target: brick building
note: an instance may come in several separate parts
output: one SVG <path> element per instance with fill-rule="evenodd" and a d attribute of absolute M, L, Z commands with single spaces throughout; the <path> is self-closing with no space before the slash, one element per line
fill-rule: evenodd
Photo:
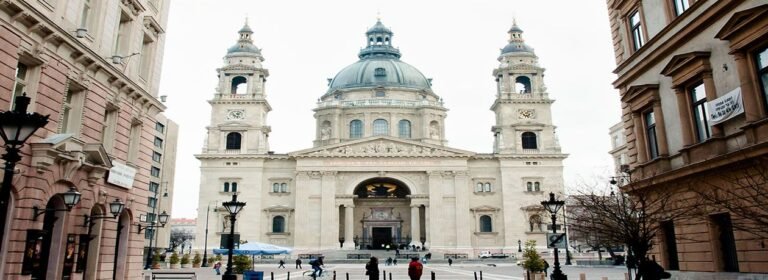
<path fill-rule="evenodd" d="M 22 160 L 18 163 L 6 219 L 10 221 L 5 227 L 0 254 L 0 279 L 139 279 L 143 265 L 144 234 L 138 234 L 139 216 L 148 212 L 152 190 L 149 182 L 161 182 L 163 164 L 155 162 L 153 140 L 159 114 L 165 107 L 157 97 L 169 3 L 162 0 L 134 0 L 112 1 L 78 0 L 0 1 L 0 111 L 12 109 L 14 97 L 23 93 L 33 99 L 28 110 L 50 116 L 50 122 L 32 136 L 22 151 Z M 67 212 L 59 193 L 75 189 L 82 194 L 82 199 L 72 210 Z M 110 214 L 109 203 L 116 200 L 124 201 L 125 209 L 115 218 Z M 166 147 L 175 147 L 175 142 L 166 141 Z M 35 215 L 35 207 L 47 210 Z M 85 216 L 102 217 L 86 221 Z"/>
<path fill-rule="evenodd" d="M 687 203 L 693 202 L 698 214 L 693 219 L 662 221 L 654 256 L 666 269 L 686 271 L 768 272 L 768 251 L 765 244 L 765 223 L 768 216 L 764 206 L 768 199 L 765 180 L 768 145 L 768 7 L 767 1 L 721 0 L 607 0 L 617 64 L 615 87 L 620 90 L 628 162 L 632 181 L 622 187 L 626 190 L 648 189 L 659 195 L 677 195 Z M 739 205 L 755 214 L 749 215 L 722 202 L 704 198 L 706 194 L 723 194 L 730 205 Z"/>

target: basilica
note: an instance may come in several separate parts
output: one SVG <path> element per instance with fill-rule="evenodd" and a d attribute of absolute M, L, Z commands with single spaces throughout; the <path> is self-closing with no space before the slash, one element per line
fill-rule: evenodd
<path fill-rule="evenodd" d="M 535 240 L 542 248 L 550 226 L 540 203 L 549 192 L 563 193 L 562 161 L 568 156 L 561 152 L 551 117 L 552 100 L 543 82 L 544 72 L 532 48 L 524 42 L 522 29 L 515 24 L 511 27 L 507 44 L 500 51 L 498 68 L 488 69 L 490 82 L 496 82 L 495 100 L 489 107 L 495 114 L 495 124 L 488 124 L 494 141 L 493 153 L 478 153 L 446 146 L 445 122 L 447 111 L 440 95 L 432 90 L 432 81 L 413 66 L 401 60 L 402 53 L 393 44 L 394 33 L 379 20 L 365 32 L 357 61 L 342 69 L 329 82 L 327 90 L 321 93 L 314 112 L 316 131 L 311 148 L 282 154 L 270 151 L 268 114 L 272 110 L 265 89 L 268 72 L 260 49 L 253 43 L 253 31 L 247 24 L 240 30 L 236 44 L 229 48 L 218 71 L 219 83 L 209 101 L 212 111 L 203 151 L 195 157 L 201 161 L 201 183 L 199 197 L 196 249 L 224 247 L 229 238 L 293 247 L 298 254 L 334 250 L 379 249 L 389 247 L 425 247 L 432 251 L 476 257 L 480 251 L 517 252 L 522 241 Z M 237 216 L 234 236 L 230 236 L 229 219 L 221 203 L 230 200 L 233 194 L 248 204 Z"/>

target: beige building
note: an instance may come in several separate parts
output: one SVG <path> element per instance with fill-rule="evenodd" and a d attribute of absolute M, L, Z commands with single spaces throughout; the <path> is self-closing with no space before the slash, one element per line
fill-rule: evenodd
<path fill-rule="evenodd" d="M 624 128 L 624 124 L 620 122 L 612 126 L 609 130 L 609 134 L 611 138 L 611 149 L 609 152 L 613 160 L 614 168 L 613 172 L 619 176 L 620 173 L 628 168 L 628 161 L 626 135 Z"/>
<path fill-rule="evenodd" d="M 0 223 L 4 224 L 0 250 L 0 279 L 139 279 L 143 266 L 142 250 L 145 234 L 138 232 L 139 217 L 148 213 L 151 182 L 159 182 L 161 173 L 154 172 L 152 138 L 157 122 L 167 122 L 160 114 L 166 107 L 157 99 L 169 2 L 161 0 L 17 0 L 0 2 L 0 110 L 5 111 L 13 108 L 14 97 L 25 94 L 32 99 L 28 110 L 50 116 L 49 123 L 34 134 L 22 149 L 22 158 L 16 167 L 10 201 Z M 81 201 L 68 211 L 60 194 L 74 190 L 81 194 Z M 109 204 L 117 200 L 125 204 L 125 208 L 115 219 L 110 212 Z M 164 169 L 172 165 L 173 157 L 167 157 L 162 164 Z"/>
<path fill-rule="evenodd" d="M 560 150 L 551 116 L 551 99 L 543 81 L 544 72 L 532 48 L 524 43 L 521 29 L 515 24 L 509 31 L 509 39 L 489 80 L 498 83 L 496 98 L 490 108 L 496 115 L 496 124 L 488 124 L 495 141 L 492 154 L 482 154 L 446 146 L 445 123 L 447 111 L 442 98 L 432 90 L 432 80 L 402 60 L 400 51 L 393 46 L 393 32 L 379 21 L 365 33 L 358 61 L 342 69 L 329 81 L 327 91 L 321 94 L 315 109 L 316 134 L 312 148 L 283 154 L 270 152 L 268 114 L 271 110 L 265 82 L 270 72 L 264 67 L 261 50 L 253 45 L 253 32 L 247 24 L 239 32 L 237 43 L 227 51 L 223 66 L 218 69 L 219 84 L 210 100 L 212 115 L 203 152 L 196 155 L 202 166 L 198 222 L 210 215 L 208 242 L 210 249 L 229 233 L 229 222 L 220 203 L 237 192 L 239 200 L 248 202 L 237 221 L 236 232 L 241 240 L 264 242 L 293 247 L 297 253 L 327 250 L 380 249 L 386 246 L 423 246 L 437 252 L 465 254 L 472 258 L 482 250 L 518 252 L 518 241 L 535 240 L 543 247 L 547 222 L 540 204 L 547 192 L 563 193 L 562 160 L 567 157 Z M 203 249 L 206 223 L 198 223 L 196 249 Z M 203 212 L 209 205 L 220 205 L 216 212 Z"/>
<path fill-rule="evenodd" d="M 768 147 L 768 7 L 767 1 L 747 0 L 607 0 L 617 64 L 615 87 L 620 90 L 631 183 L 624 186 L 627 190 L 650 190 L 656 194 L 692 199 L 718 193 L 724 200 L 707 199 L 694 207 L 702 214 L 693 219 L 662 221 L 654 257 L 667 269 L 689 271 L 768 272 L 768 250 L 765 245 L 767 217 L 764 207 L 768 201 L 765 178 Z"/>
<path fill-rule="evenodd" d="M 149 186 L 150 195 L 147 199 L 147 220 L 151 221 L 155 221 L 159 215 L 165 212 L 170 215 L 173 201 L 176 155 L 179 128 L 178 124 L 167 118 L 163 115 L 159 114 L 153 130 L 151 136 L 153 142 L 152 157 L 152 164 L 150 168 L 150 173 L 159 174 L 158 176 L 151 176 Z M 149 250 L 150 246 L 160 252 L 169 247 L 170 234 L 171 230 L 170 225 L 165 227 L 151 228 L 144 231 L 145 243 L 145 255 Z"/>

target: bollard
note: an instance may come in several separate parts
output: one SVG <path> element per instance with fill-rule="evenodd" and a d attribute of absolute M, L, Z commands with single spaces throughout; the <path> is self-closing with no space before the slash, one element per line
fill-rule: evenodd
<path fill-rule="evenodd" d="M 349 280 L 349 274 L 347 271 L 346 276 L 346 280 Z"/>
<path fill-rule="evenodd" d="M 290 280 L 290 271 L 288 271 L 287 276 L 287 278 L 285 279 Z"/>
<path fill-rule="evenodd" d="M 390 271 L 389 276 L 389 278 L 390 280 L 394 278 L 392 278 L 392 274 Z"/>
<path fill-rule="evenodd" d="M 477 280 L 478 280 L 477 273 L 478 272 L 474 272 L 474 279 Z"/>
<path fill-rule="evenodd" d="M 480 280 L 483 280 L 483 273 L 484 272 L 480 271 Z"/>
<path fill-rule="evenodd" d="M 431 280 L 435 280 L 436 279 L 435 275 L 436 276 L 434 271 L 431 271 Z"/>
<path fill-rule="evenodd" d="M 273 280 L 274 280 L 274 272 L 270 272 L 270 279 Z"/>
<path fill-rule="evenodd" d="M 382 274 L 383 280 L 386 280 L 386 271 L 384 270 L 382 270 L 383 273 Z"/>
<path fill-rule="evenodd" d="M 601 277 L 601 280 L 608 280 L 608 277 Z"/>
<path fill-rule="evenodd" d="M 586 280 L 586 274 L 584 273 L 580 273 L 579 278 L 581 280 Z"/>

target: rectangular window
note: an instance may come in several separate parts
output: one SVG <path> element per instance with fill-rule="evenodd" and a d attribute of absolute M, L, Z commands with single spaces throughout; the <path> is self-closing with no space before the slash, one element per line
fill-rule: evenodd
<path fill-rule="evenodd" d="M 151 223 L 155 222 L 156 216 L 156 214 L 152 213 L 147 213 L 147 222 Z"/>
<path fill-rule="evenodd" d="M 629 21 L 630 31 L 633 41 L 633 46 L 635 51 L 641 48 L 644 44 L 643 28 L 642 25 L 641 18 L 639 10 L 636 10 L 629 15 Z"/>
<path fill-rule="evenodd" d="M 679 16 L 685 12 L 690 6 L 690 0 L 673 0 L 673 3 L 676 17 L 677 16 Z"/>
<path fill-rule="evenodd" d="M 156 177 L 160 177 L 160 168 L 152 166 L 151 169 L 151 176 Z"/>
<path fill-rule="evenodd" d="M 91 0 L 84 0 L 83 2 L 83 6 L 81 14 L 81 20 L 80 27 L 88 29 L 90 26 L 89 22 L 90 18 L 90 14 L 92 9 L 92 5 Z"/>
<path fill-rule="evenodd" d="M 692 86 L 689 90 L 691 100 L 693 115 L 693 121 L 695 125 L 696 136 L 697 142 L 702 142 L 711 137 L 711 129 L 707 120 L 707 103 L 705 87 L 703 83 L 699 83 L 699 84 Z"/>
<path fill-rule="evenodd" d="M 656 134 L 656 126 L 655 119 L 653 111 L 649 111 L 644 114 L 646 135 L 648 148 L 649 159 L 654 159 L 659 156 L 658 151 L 658 144 Z"/>
<path fill-rule="evenodd" d="M 161 132 L 159 133 L 164 133 L 165 125 L 159 122 L 156 122 L 156 128 L 155 126 L 156 131 Z"/>
<path fill-rule="evenodd" d="M 145 234 L 144 238 L 147 240 L 152 239 L 154 235 L 154 229 L 150 228 L 148 228 L 144 230 Z"/>
<path fill-rule="evenodd" d="M 60 125 L 60 133 L 69 133 L 77 135 L 80 131 L 83 108 L 83 104 L 85 97 L 85 89 L 77 85 L 70 81 L 68 81 L 67 89 L 65 95 L 65 99 L 63 103 L 62 114 L 62 121 Z"/>
<path fill-rule="evenodd" d="M 154 141 L 154 145 L 155 147 L 162 148 L 163 146 L 163 139 L 159 138 L 160 137 L 155 137 Z"/>
<path fill-rule="evenodd" d="M 131 17 L 127 14 L 121 11 L 119 23 L 115 37 L 114 46 L 114 55 L 122 56 L 126 56 L 130 54 L 129 52 L 130 32 L 131 27 L 132 23 Z"/>
<path fill-rule="evenodd" d="M 128 157 L 129 161 L 136 162 L 138 157 L 138 152 L 140 144 L 142 127 L 141 123 L 132 123 L 129 138 Z"/>
<path fill-rule="evenodd" d="M 768 47 L 766 47 L 756 53 L 755 59 L 757 63 L 758 73 L 759 79 L 760 79 L 764 102 L 768 109 Z"/>
<path fill-rule="evenodd" d="M 162 154 L 161 156 L 161 154 L 157 152 L 153 152 L 153 161 L 160 163 L 161 161 Z"/>
<path fill-rule="evenodd" d="M 13 110 L 15 99 L 15 97 L 20 96 L 25 93 L 26 87 L 28 83 L 28 65 L 19 62 L 16 69 L 15 74 L 15 78 L 14 85 L 10 102 L 10 110 Z"/>
<path fill-rule="evenodd" d="M 114 137 L 117 124 L 118 114 L 118 109 L 114 106 L 108 105 L 104 112 L 103 123 L 102 139 L 102 143 L 107 152 L 111 152 L 114 146 Z"/>
<path fill-rule="evenodd" d="M 148 197 L 148 207 L 151 208 L 155 208 L 157 205 L 157 199 L 152 197 Z M 149 219 L 149 216 L 148 217 Z"/>
<path fill-rule="evenodd" d="M 151 70 L 153 59 L 152 59 L 154 51 L 154 43 L 151 38 L 145 35 L 143 40 L 141 54 L 140 52 L 141 57 L 139 71 L 139 76 L 148 82 Z"/>
<path fill-rule="evenodd" d="M 149 191 L 153 193 L 157 193 L 159 188 L 159 184 L 155 182 L 150 182 L 149 185 Z"/>

